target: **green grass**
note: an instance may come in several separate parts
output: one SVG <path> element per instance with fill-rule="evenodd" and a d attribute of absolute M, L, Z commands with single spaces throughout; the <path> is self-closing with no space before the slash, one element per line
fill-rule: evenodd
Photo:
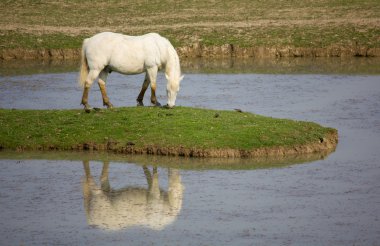
<path fill-rule="evenodd" d="M 234 29 L 225 27 L 215 29 L 209 32 L 204 28 L 191 27 L 179 30 L 164 29 L 160 31 L 160 34 L 168 38 L 175 47 L 188 46 L 194 43 L 189 33 L 195 33 L 199 34 L 199 42 L 206 46 L 218 46 L 226 44 L 236 45 L 242 47 L 255 47 L 259 46 L 268 47 L 281 47 L 285 46 L 302 47 L 322 48 L 332 45 L 349 46 L 353 46 L 357 44 L 369 47 L 369 48 L 380 47 L 380 29 L 374 28 L 365 28 L 364 31 L 360 31 L 360 27 L 356 27 L 352 25 L 346 25 L 334 28 L 306 26 L 293 28 L 294 27 L 277 27 L 257 28 L 254 30 L 247 28 Z M 26 33 L 20 33 L 16 31 L 0 31 L 0 49 L 12 49 L 16 48 L 39 49 L 65 49 L 80 48 L 84 38 L 88 37 L 93 34 L 74 36 L 63 33 L 36 34 Z M 138 35 L 143 34 L 144 32 L 130 32 L 127 34 Z"/>
<path fill-rule="evenodd" d="M 71 36 L 61 33 L 40 34 L 22 33 L 15 31 L 0 31 L 0 48 L 7 48 L 12 49 L 16 48 L 39 49 L 66 49 L 77 48 L 81 47 L 83 40 L 86 36 Z"/>
<path fill-rule="evenodd" d="M 153 1 L 141 0 L 123 1 L 119 0 L 105 1 L 98 0 L 86 1 L 73 0 L 69 1 L 25 0 L 16 1 L 0 1 L 0 9 L 4 10 L 0 19 L 0 49 L 21 48 L 79 48 L 84 37 L 88 37 L 100 31 L 115 31 L 133 35 L 137 35 L 149 32 L 158 32 L 170 39 L 175 46 L 187 46 L 197 42 L 207 45 L 213 45 L 232 44 L 245 47 L 264 46 L 324 47 L 331 45 L 350 45 L 357 44 L 369 47 L 380 47 L 380 31 L 379 24 L 380 18 L 380 5 L 378 0 L 315 0 L 295 1 L 277 0 L 201 1 L 197 0 L 189 1 L 180 0 L 176 1 Z"/>
<path fill-rule="evenodd" d="M 56 148 L 62 150 L 68 150 L 79 144 L 88 143 L 105 144 L 109 142 L 116 142 L 121 146 L 125 146 L 129 143 L 134 143 L 135 147 L 142 148 L 147 146 L 197 148 L 204 149 L 236 149 L 247 150 L 265 147 L 288 147 L 314 143 L 335 130 L 330 128 L 325 128 L 315 123 L 271 118 L 244 112 L 208 110 L 184 107 L 177 107 L 171 110 L 153 107 L 133 107 L 129 108 L 119 108 L 112 110 L 103 110 L 86 113 L 82 110 L 20 110 L 0 109 L 0 147 L 7 149 L 43 149 Z"/>

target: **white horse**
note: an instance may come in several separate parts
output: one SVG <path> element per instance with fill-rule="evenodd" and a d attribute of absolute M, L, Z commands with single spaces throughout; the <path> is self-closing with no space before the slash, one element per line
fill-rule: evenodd
<path fill-rule="evenodd" d="M 140 36 L 129 36 L 121 34 L 109 32 L 103 32 L 84 40 L 82 47 L 79 83 L 84 89 L 81 104 L 83 104 L 86 111 L 90 110 L 90 106 L 88 103 L 88 95 L 90 87 L 95 79 L 99 78 L 98 82 L 101 92 L 103 100 L 103 104 L 109 108 L 113 107 L 106 93 L 106 82 L 108 74 L 114 71 L 128 75 L 146 72 L 145 79 L 137 99 L 138 106 L 143 106 L 143 98 L 146 90 L 150 83 L 151 89 L 151 103 L 159 107 L 160 105 L 155 96 L 157 72 L 164 67 L 167 80 L 167 107 L 173 107 L 179 90 L 180 82 L 183 78 L 181 74 L 179 58 L 174 48 L 168 40 L 155 33 L 151 33 Z"/>
<path fill-rule="evenodd" d="M 144 173 L 148 184 L 148 188 L 143 187 L 129 186 L 119 189 L 112 189 L 109 179 L 109 162 L 104 162 L 100 180 L 100 185 L 97 185 L 91 174 L 90 169 L 89 161 L 83 161 L 85 173 L 83 185 L 83 194 L 87 220 L 89 225 L 98 227 L 109 230 L 119 230 L 136 226 L 141 226 L 157 230 L 161 230 L 175 221 L 180 212 L 182 207 L 183 193 L 184 188 L 181 182 L 181 178 L 178 170 L 172 169 L 168 169 L 168 189 L 165 191 L 160 189 L 157 168 L 153 168 L 153 174 L 149 171 L 148 167 L 143 166 Z"/>

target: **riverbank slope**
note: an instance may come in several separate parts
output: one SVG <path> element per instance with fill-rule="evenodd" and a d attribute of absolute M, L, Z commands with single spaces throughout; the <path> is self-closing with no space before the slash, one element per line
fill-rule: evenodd
<path fill-rule="evenodd" d="M 213 57 L 226 56 L 249 57 L 273 57 L 306 56 L 321 57 L 338 56 L 342 57 L 361 56 L 380 56 L 380 6 L 376 0 L 353 1 L 324 0 L 308 1 L 231 1 L 215 2 L 193 1 L 160 1 L 156 2 L 136 1 L 114 1 L 110 3 L 98 0 L 89 2 L 73 1 L 69 3 L 62 1 L 38 1 L 27 0 L 21 1 L 0 2 L 0 8 L 4 10 L 0 22 L 0 60 L 17 59 L 70 59 L 79 57 L 79 50 L 83 39 L 99 32 L 106 31 L 120 32 L 130 35 L 139 35 L 149 32 L 157 32 L 170 39 L 181 57 Z"/>

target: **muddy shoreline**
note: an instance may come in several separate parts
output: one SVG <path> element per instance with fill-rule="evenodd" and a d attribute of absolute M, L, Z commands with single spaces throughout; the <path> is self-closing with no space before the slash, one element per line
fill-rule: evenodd
<path fill-rule="evenodd" d="M 226 44 L 221 46 L 206 46 L 199 43 L 196 43 L 190 46 L 175 48 L 181 58 L 210 57 L 220 58 L 231 57 L 238 57 L 245 58 L 249 57 L 258 58 L 300 57 L 380 57 L 380 48 L 371 48 L 369 47 L 356 45 L 352 46 L 340 46 L 336 45 L 320 48 L 309 48 L 285 46 L 286 47 L 241 47 L 230 44 Z M 8 49 L 0 50 L 0 60 L 24 60 L 41 59 L 66 60 L 79 59 L 80 53 L 80 49 L 30 49 L 16 48 L 14 49 Z"/>
<path fill-rule="evenodd" d="M 29 151 L 33 150 L 44 151 L 63 151 L 67 150 L 72 151 L 90 151 L 108 152 L 117 154 L 140 155 L 172 156 L 202 158 L 246 158 L 269 157 L 281 157 L 320 153 L 329 153 L 334 151 L 338 143 L 338 134 L 336 130 L 324 136 L 326 137 L 319 139 L 313 143 L 302 145 L 287 147 L 279 146 L 259 148 L 250 150 L 234 149 L 210 149 L 186 148 L 182 146 L 174 147 L 163 147 L 152 145 L 141 147 L 137 147 L 132 143 L 122 144 L 113 140 L 103 144 L 89 142 L 77 144 L 68 149 L 62 149 L 56 146 L 52 145 L 45 147 L 40 146 L 35 149 L 27 148 L 20 146 L 15 149 L 18 151 Z M 4 149 L 0 146 L 0 151 Z"/>

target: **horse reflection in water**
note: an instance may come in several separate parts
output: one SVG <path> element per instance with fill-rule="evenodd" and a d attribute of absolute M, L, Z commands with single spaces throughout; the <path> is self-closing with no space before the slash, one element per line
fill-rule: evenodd
<path fill-rule="evenodd" d="M 168 169 L 168 190 L 167 192 L 160 189 L 158 176 L 157 167 L 153 168 L 152 174 L 147 166 L 143 166 L 143 170 L 148 184 L 148 188 L 136 187 L 127 187 L 113 191 L 109 181 L 109 162 L 104 162 L 100 180 L 100 186 L 97 186 L 90 172 L 89 161 L 84 161 L 85 177 L 83 183 L 84 204 L 87 216 L 87 220 L 89 225 L 105 229 L 116 230 L 122 229 L 134 226 L 142 226 L 156 230 L 160 230 L 174 222 L 182 207 L 183 187 L 178 170 L 172 169 Z"/>

